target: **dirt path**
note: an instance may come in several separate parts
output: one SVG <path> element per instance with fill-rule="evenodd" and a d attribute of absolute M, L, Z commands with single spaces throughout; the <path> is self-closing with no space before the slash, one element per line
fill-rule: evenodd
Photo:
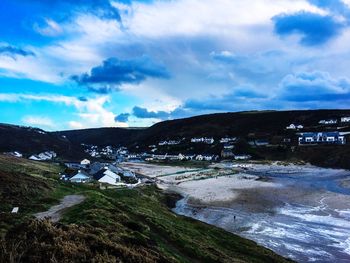
<path fill-rule="evenodd" d="M 60 204 L 58 205 L 53 206 L 47 211 L 38 213 L 34 215 L 37 219 L 41 219 L 48 218 L 53 222 L 58 222 L 61 218 L 63 211 L 68 208 L 78 204 L 84 201 L 85 197 L 81 195 L 67 195 L 62 199 Z"/>

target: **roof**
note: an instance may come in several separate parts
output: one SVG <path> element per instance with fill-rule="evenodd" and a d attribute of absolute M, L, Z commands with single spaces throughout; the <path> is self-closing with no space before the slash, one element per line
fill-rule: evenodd
<path fill-rule="evenodd" d="M 97 181 L 104 177 L 105 175 L 106 177 L 105 172 L 108 170 L 106 169 L 101 169 L 101 170 L 94 174 L 93 177 L 96 181 Z"/>

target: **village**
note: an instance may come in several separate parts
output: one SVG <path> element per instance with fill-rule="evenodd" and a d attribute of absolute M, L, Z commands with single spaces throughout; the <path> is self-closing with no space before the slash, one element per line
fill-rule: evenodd
<path fill-rule="evenodd" d="M 166 165 L 173 162 L 177 165 L 184 166 L 191 163 L 195 166 L 204 162 L 207 168 L 210 164 L 231 161 L 238 163 L 246 162 L 254 158 L 249 151 L 245 152 L 238 150 L 238 145 L 244 140 L 250 149 L 260 149 L 278 147 L 298 147 L 325 145 L 346 145 L 348 136 L 350 132 L 339 131 L 340 128 L 350 124 L 350 117 L 342 117 L 338 119 L 322 119 L 313 127 L 306 127 L 301 123 L 293 123 L 283 128 L 284 134 L 280 136 L 270 136 L 262 134 L 250 133 L 244 138 L 233 136 L 228 136 L 217 138 L 213 136 L 207 137 L 178 138 L 164 139 L 147 146 L 147 150 L 136 150 L 140 147 L 138 145 L 131 150 L 124 146 L 112 146 L 110 145 L 101 147 L 94 145 L 81 144 L 86 154 L 92 159 L 85 159 L 78 162 L 64 162 L 65 169 L 64 173 L 60 174 L 60 180 L 73 183 L 89 183 L 96 182 L 102 187 L 132 187 L 137 186 L 147 181 L 144 177 L 135 175 L 135 169 L 132 169 L 124 163 L 145 163 Z M 49 161 L 54 162 L 60 160 L 58 155 L 53 149 L 36 154 L 25 156 L 18 151 L 4 153 L 20 158 L 27 158 L 34 161 Z M 182 152 L 175 147 L 184 146 L 194 149 L 199 146 L 202 152 Z M 180 177 L 176 177 L 175 181 L 185 179 L 193 175 L 186 177 L 186 173 Z M 208 154 L 206 149 L 214 149 L 221 152 L 214 153 L 210 150 Z M 203 170 L 200 175 L 196 173 L 195 178 L 203 176 Z M 204 177 L 209 176 L 206 170 Z M 212 177 L 213 172 L 209 172 Z M 235 167 L 234 163 L 231 167 Z"/>

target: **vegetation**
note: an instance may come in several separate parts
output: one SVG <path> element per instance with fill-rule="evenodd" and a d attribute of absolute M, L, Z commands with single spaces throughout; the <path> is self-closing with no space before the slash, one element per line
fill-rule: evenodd
<path fill-rule="evenodd" d="M 60 183 L 50 174 L 48 178 L 41 176 L 44 171 L 56 171 L 57 166 L 43 164 L 27 161 L 24 165 L 29 170 L 24 170 L 15 163 L 17 159 L 6 158 L 0 158 L 1 212 L 1 228 L 3 233 L 0 243 L 0 262 L 158 262 L 288 262 L 285 259 L 251 241 L 239 237 L 212 226 L 187 218 L 172 213 L 167 204 L 174 204 L 174 197 L 166 195 L 154 186 L 143 187 L 136 189 L 108 190 L 103 191 L 91 186 L 79 186 Z M 61 222 L 54 224 L 46 220 L 42 221 L 34 220 L 31 214 L 38 211 L 47 209 L 48 206 L 58 201 L 63 196 L 72 193 L 84 194 L 87 198 L 84 202 L 67 210 Z M 12 214 L 8 212 L 11 206 L 20 205 L 20 214 Z M 34 176 L 26 173 L 25 171 L 34 172 Z M 4 172 L 1 167 L 6 167 Z"/>

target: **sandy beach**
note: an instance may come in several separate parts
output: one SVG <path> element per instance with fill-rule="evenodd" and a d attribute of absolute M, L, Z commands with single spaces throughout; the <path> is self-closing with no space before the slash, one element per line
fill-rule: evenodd
<path fill-rule="evenodd" d="M 333 262 L 350 263 L 350 192 L 349 185 L 350 171 L 333 169 L 326 169 L 308 165 L 285 164 L 281 165 L 277 163 L 264 164 L 254 163 L 235 163 L 234 167 L 229 163 L 220 163 L 207 169 L 197 170 L 185 167 L 163 166 L 141 163 L 125 165 L 131 169 L 154 179 L 160 188 L 181 194 L 184 198 L 177 202 L 174 212 L 211 224 L 253 240 L 269 248 L 282 255 L 300 262 Z"/>

